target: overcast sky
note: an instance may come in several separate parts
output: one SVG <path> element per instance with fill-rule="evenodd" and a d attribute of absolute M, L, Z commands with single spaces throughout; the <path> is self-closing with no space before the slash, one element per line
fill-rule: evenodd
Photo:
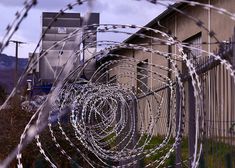
<path fill-rule="evenodd" d="M 131 24 L 135 24 L 143 26 L 145 25 L 154 18 L 162 12 L 165 8 L 161 6 L 154 5 L 144 0 L 94 0 L 95 4 L 93 8 L 93 12 L 100 12 L 100 23 L 108 23 Z M 28 43 L 19 47 L 19 57 L 28 57 L 28 53 L 33 51 L 40 37 L 41 33 L 40 19 L 43 12 L 47 12 L 49 11 L 54 12 L 58 12 L 62 8 L 66 7 L 68 3 L 72 3 L 76 0 L 37 0 L 39 1 L 37 6 L 31 9 L 28 16 L 23 22 L 19 29 L 12 39 L 22 41 Z M 8 24 L 13 21 L 16 11 L 22 10 L 24 0 L 0 0 L 0 9 L 1 13 L 0 18 L 0 40 L 1 40 L 6 31 L 5 29 Z M 87 12 L 88 9 L 86 5 L 82 5 L 79 7 L 74 8 L 72 12 L 77 12 L 83 15 Z M 13 56 L 15 55 L 15 48 L 14 44 L 10 44 L 9 47 L 2 52 Z M 127 37 L 121 37 L 121 36 L 114 39 L 123 40 Z"/>

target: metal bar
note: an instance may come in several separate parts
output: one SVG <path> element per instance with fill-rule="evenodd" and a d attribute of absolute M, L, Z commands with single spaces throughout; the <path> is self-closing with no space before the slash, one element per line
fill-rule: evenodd
<path fill-rule="evenodd" d="M 134 134 L 132 142 L 132 146 L 131 144 L 130 148 L 133 148 L 136 144 L 138 140 L 139 136 L 138 138 L 139 134 L 138 136 L 138 126 L 137 128 L 138 122 L 138 117 L 137 104 L 137 100 L 133 97 L 131 104 L 132 104 L 133 108 L 132 107 L 133 113 L 133 118 L 135 121 L 134 120 L 135 125 Z M 138 168 L 142 167 L 141 166 L 141 162 L 139 159 L 137 162 L 133 167 Z M 133 93 L 135 92 L 135 88 L 133 85 L 132 89 Z"/>
<path fill-rule="evenodd" d="M 181 106 L 181 102 L 179 89 L 179 85 L 177 83 L 176 85 L 176 124 L 179 124 L 179 125 L 181 129 L 182 124 L 180 123 L 179 123 L 179 119 L 181 112 L 180 114 Z M 182 167 L 181 162 L 181 138 L 177 143 L 175 150 L 176 157 L 175 158 L 175 168 L 180 168 Z M 176 126 L 176 135 L 178 131 L 180 131 L 178 126 L 177 128 Z"/>
<path fill-rule="evenodd" d="M 163 90 L 169 88 L 168 84 L 167 86 L 163 86 L 159 88 L 144 95 L 137 97 L 137 99 L 141 99 L 146 97 L 155 93 Z M 177 84 L 175 82 L 174 81 L 173 85 Z"/>
<path fill-rule="evenodd" d="M 167 92 L 167 127 L 169 127 L 170 119 L 170 113 L 171 103 L 170 105 L 171 99 L 171 89 L 168 87 Z M 168 47 L 168 52 L 170 56 L 172 52 L 172 47 L 170 44 Z M 170 80 L 171 78 L 171 71 L 168 70 L 168 74 L 167 75 Z M 168 69 L 171 69 L 171 63 L 169 59 L 168 62 Z M 168 85 L 170 84 L 169 80 L 168 82 Z M 171 36 L 171 31 L 169 33 Z"/>
<path fill-rule="evenodd" d="M 188 140 L 189 152 L 189 167 L 191 167 L 192 160 L 193 160 L 195 145 L 195 135 L 196 131 L 195 114 L 195 103 L 194 90 L 191 79 L 190 81 L 189 79 L 188 86 L 188 91 L 189 95 L 188 97 L 189 103 L 189 107 L 188 112 L 189 110 L 188 118 L 189 116 L 188 127 L 188 132 L 189 136 Z"/>
<path fill-rule="evenodd" d="M 232 64 L 234 70 L 235 68 L 235 43 L 233 43 L 232 48 Z M 234 29 L 234 34 L 232 42 L 233 41 L 235 40 L 235 26 Z"/>

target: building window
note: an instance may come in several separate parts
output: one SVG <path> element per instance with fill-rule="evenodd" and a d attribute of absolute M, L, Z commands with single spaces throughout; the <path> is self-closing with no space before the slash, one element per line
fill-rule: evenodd
<path fill-rule="evenodd" d="M 188 45 L 186 46 L 192 47 L 194 48 L 189 48 L 185 47 L 184 50 L 184 51 L 187 55 L 188 59 L 190 59 L 194 66 L 197 66 L 198 64 L 198 62 L 202 54 L 201 50 L 202 46 L 201 48 L 202 40 L 202 34 L 200 33 L 197 34 L 189 38 L 184 41 L 182 41 Z"/>
<path fill-rule="evenodd" d="M 146 93 L 148 89 L 148 61 L 147 59 L 137 64 L 137 93 L 144 93 L 142 92 Z"/>

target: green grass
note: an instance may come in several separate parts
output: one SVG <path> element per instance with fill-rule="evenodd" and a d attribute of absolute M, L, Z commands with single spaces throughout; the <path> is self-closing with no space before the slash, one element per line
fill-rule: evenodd
<path fill-rule="evenodd" d="M 234 165 L 230 165 L 232 160 L 234 164 L 235 160 L 235 146 L 230 145 L 226 143 L 220 141 L 216 141 L 212 139 L 209 139 L 205 141 L 204 149 L 204 153 L 205 167 L 214 167 L 227 168 L 234 167 L 235 165 Z"/>
<path fill-rule="evenodd" d="M 155 152 L 155 153 L 148 157 L 145 157 L 142 162 L 143 162 L 143 165 L 148 165 L 150 163 L 154 162 L 154 161 L 159 159 L 163 156 L 164 156 L 167 151 L 168 153 L 168 150 L 171 146 L 173 144 L 174 140 L 175 139 L 171 138 L 170 139 L 167 145 L 163 148 Z M 140 146 L 144 145 L 145 141 L 148 142 L 146 146 L 144 148 L 145 150 L 152 149 L 158 146 L 163 142 L 164 138 L 163 136 L 153 136 L 149 142 L 149 137 L 146 135 L 144 135 L 143 137 L 142 135 L 139 145 Z M 174 163 L 175 158 L 175 154 L 173 152 L 167 160 L 166 159 L 165 165 L 173 165 Z"/>
<path fill-rule="evenodd" d="M 231 168 L 235 167 L 235 165 L 233 165 L 235 161 L 235 146 L 232 146 L 223 142 L 214 140 L 215 139 L 206 139 L 208 140 L 204 140 L 203 147 L 203 155 L 204 157 L 200 159 L 200 163 L 199 167 L 202 168 Z M 182 160 L 187 160 L 189 157 L 188 141 L 188 137 L 183 137 L 181 143 L 181 156 Z M 145 157 L 142 162 L 144 166 L 158 159 L 166 153 L 169 149 L 169 148 L 165 149 L 167 150 L 161 150 L 162 152 L 158 151 L 154 154 L 149 157 Z M 162 143 L 164 137 L 162 136 L 154 136 L 150 141 L 144 148 L 145 150 L 150 149 L 157 146 L 161 143 Z M 172 152 L 170 156 L 165 162 L 166 163 L 162 166 L 165 167 L 174 165 L 175 161 L 175 152 Z M 144 135 L 141 139 L 139 146 L 142 146 L 147 138 L 147 135 Z M 166 147 L 170 147 L 174 142 L 174 138 L 170 138 L 169 145 L 166 145 Z M 189 163 L 185 163 L 185 167 L 187 167 Z"/>

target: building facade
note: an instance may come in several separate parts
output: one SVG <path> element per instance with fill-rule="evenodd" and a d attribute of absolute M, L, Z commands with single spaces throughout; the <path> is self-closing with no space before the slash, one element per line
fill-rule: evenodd
<path fill-rule="evenodd" d="M 33 59 L 36 60 L 40 57 L 40 58 L 37 64 L 32 67 L 34 67 L 31 73 L 34 74 L 34 84 L 39 86 L 44 85 L 51 85 L 58 75 L 63 67 L 71 56 L 79 50 L 83 51 L 77 55 L 76 65 L 82 63 L 91 57 L 92 57 L 92 53 L 96 52 L 96 46 L 87 46 L 87 39 L 83 39 L 86 35 L 86 31 L 96 32 L 96 29 L 92 28 L 92 31 L 89 28 L 81 32 L 82 25 L 86 25 L 99 24 L 99 13 L 91 13 L 88 21 L 85 21 L 88 23 L 84 23 L 86 16 L 82 17 L 79 13 L 64 13 L 46 12 L 42 12 L 42 39 L 40 45 L 40 52 L 35 54 Z M 86 73 L 92 73 L 94 65 L 89 67 L 88 66 Z M 96 33 L 90 39 L 96 40 Z"/>
<path fill-rule="evenodd" d="M 133 88 L 138 96 L 138 129 L 148 134 L 151 127 L 150 124 L 154 118 L 155 125 L 152 131 L 155 136 L 159 136 L 166 135 L 169 131 L 169 124 L 173 124 L 178 122 L 170 123 L 177 112 L 177 102 L 180 98 L 177 95 L 177 83 L 176 74 L 171 70 L 177 66 L 181 75 L 184 89 L 183 111 L 184 121 L 182 124 L 184 128 L 184 136 L 188 137 L 189 151 L 191 157 L 195 140 L 196 128 L 196 112 L 199 107 L 197 103 L 199 100 L 195 98 L 195 93 L 192 82 L 189 76 L 189 70 L 177 44 L 166 44 L 167 35 L 182 43 L 183 50 L 191 64 L 195 67 L 199 80 L 203 105 L 200 105 L 201 109 L 199 119 L 200 130 L 204 131 L 203 135 L 207 140 L 211 139 L 231 145 L 235 145 L 234 134 L 235 109 L 234 105 L 235 89 L 234 80 L 227 66 L 219 63 L 208 53 L 213 53 L 228 61 L 234 67 L 235 48 L 234 44 L 235 36 L 235 22 L 231 18 L 220 11 L 198 5 L 191 6 L 187 3 L 176 3 L 150 22 L 145 27 L 167 33 L 165 37 L 155 31 L 143 28 L 124 41 L 129 46 L 124 49 L 122 48 L 109 52 L 113 56 L 108 56 L 102 59 L 101 63 L 112 61 L 116 54 L 120 61 L 112 65 L 107 69 L 111 69 L 107 77 L 107 81 L 112 80 L 124 87 Z M 235 1 L 231 0 L 199 0 L 198 2 L 227 10 L 232 13 L 235 13 Z M 175 95 L 173 96 L 169 89 L 169 79 L 175 82 Z M 168 56 L 177 63 L 175 66 L 169 61 Z M 200 117 L 206 121 L 200 123 Z M 129 47 L 131 43 L 132 46 L 138 45 L 138 47 Z M 174 137 L 175 130 L 171 132 Z M 175 102 L 171 99 L 174 98 Z M 176 129 L 173 125 L 173 129 Z"/>

